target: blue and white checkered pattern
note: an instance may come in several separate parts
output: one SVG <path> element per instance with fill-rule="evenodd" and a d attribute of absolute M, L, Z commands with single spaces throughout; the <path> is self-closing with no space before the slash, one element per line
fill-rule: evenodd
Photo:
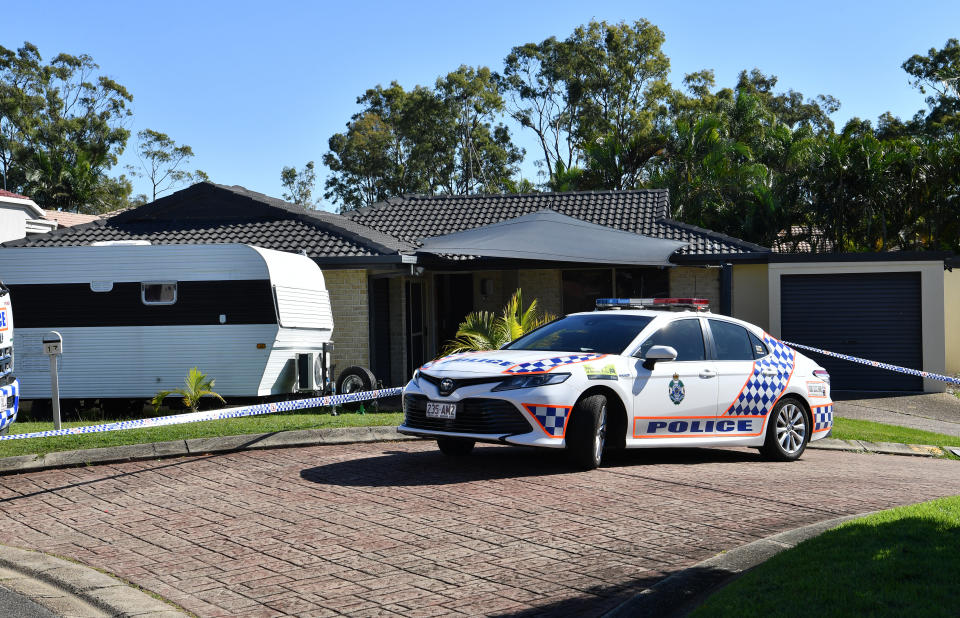
<path fill-rule="evenodd" d="M 0 398 L 5 398 L 10 407 L 0 408 L 0 432 L 15 421 L 17 415 L 19 402 L 19 382 L 15 380 L 10 384 L 0 388 Z"/>
<path fill-rule="evenodd" d="M 508 368 L 502 373 L 507 374 L 522 374 L 545 373 L 549 372 L 558 367 L 566 365 L 579 363 L 597 359 L 605 356 L 607 354 L 591 353 L 589 354 L 569 355 L 542 359 L 537 361 L 521 363 Z"/>
<path fill-rule="evenodd" d="M 832 428 L 833 412 L 833 405 L 832 404 L 814 408 L 814 432 Z"/>
<path fill-rule="evenodd" d="M 19 439 L 93 433 L 129 429 L 152 427 L 242 417 L 336 405 L 347 403 L 377 399 L 401 394 L 402 388 L 393 388 L 338 395 L 286 401 L 250 406 L 133 420 L 120 422 L 30 433 L 2 435 L 0 441 Z"/>
<path fill-rule="evenodd" d="M 555 438 L 560 438 L 564 437 L 566 424 L 570 411 L 570 407 L 548 406 L 542 406 L 530 404 L 524 404 L 524 406 L 538 421 L 549 436 Z"/>
<path fill-rule="evenodd" d="M 849 361 L 891 371 L 945 382 L 956 385 L 960 385 L 960 378 L 952 377 L 934 373 L 879 362 L 848 355 L 833 352 L 821 349 L 788 342 L 784 342 L 786 345 L 838 358 Z"/>
<path fill-rule="evenodd" d="M 764 339 L 771 353 L 754 363 L 753 372 L 736 400 L 727 410 L 725 414 L 763 416 L 768 414 L 785 389 L 794 369 L 796 352 L 768 334 L 764 333 Z M 763 371 L 776 370 L 774 375 L 765 375 Z"/>

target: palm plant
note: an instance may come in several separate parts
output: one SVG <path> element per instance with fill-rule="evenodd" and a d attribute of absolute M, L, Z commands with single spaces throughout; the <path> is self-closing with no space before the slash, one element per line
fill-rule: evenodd
<path fill-rule="evenodd" d="M 460 325 L 454 339 L 448 342 L 443 349 L 443 354 L 452 354 L 473 351 L 498 349 L 508 343 L 554 319 L 551 314 L 541 314 L 537 310 L 537 302 L 535 298 L 524 310 L 522 299 L 522 291 L 517 289 L 498 316 L 488 311 L 474 312 L 468 315 Z"/>
<path fill-rule="evenodd" d="M 159 410 L 165 397 L 176 394 L 181 396 L 184 404 L 193 412 L 197 412 L 200 399 L 205 396 L 215 397 L 222 402 L 226 403 L 223 397 L 212 390 L 215 383 L 215 379 L 210 379 L 195 366 L 189 372 L 185 380 L 185 388 L 179 388 L 168 391 L 160 391 L 152 400 L 155 410 Z"/>

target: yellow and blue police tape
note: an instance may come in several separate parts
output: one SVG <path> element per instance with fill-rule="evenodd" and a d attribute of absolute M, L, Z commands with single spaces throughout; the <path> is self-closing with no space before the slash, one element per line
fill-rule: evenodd
<path fill-rule="evenodd" d="M 372 400 L 401 394 L 401 387 L 353 393 L 261 404 L 256 405 L 133 420 L 63 429 L 19 434 L 0 435 L 0 441 L 31 438 L 51 437 L 153 427 L 222 419 L 243 417 L 329 406 Z"/>
<path fill-rule="evenodd" d="M 797 348 L 810 351 L 837 358 L 886 370 L 944 382 L 956 385 L 960 385 L 960 378 L 952 377 L 925 371 L 918 370 L 870 360 L 848 355 L 833 352 L 817 348 L 784 341 L 782 343 L 793 348 Z"/>

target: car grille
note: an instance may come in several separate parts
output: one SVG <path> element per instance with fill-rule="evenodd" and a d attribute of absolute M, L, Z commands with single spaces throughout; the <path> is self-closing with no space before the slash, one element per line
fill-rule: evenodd
<path fill-rule="evenodd" d="M 405 415 L 405 425 L 410 428 L 461 433 L 502 435 L 527 433 L 532 430 L 530 424 L 519 410 L 509 402 L 496 399 L 468 398 L 459 402 L 455 419 L 438 419 L 426 417 L 426 405 L 428 400 L 426 396 L 409 394 L 404 397 L 403 408 Z"/>

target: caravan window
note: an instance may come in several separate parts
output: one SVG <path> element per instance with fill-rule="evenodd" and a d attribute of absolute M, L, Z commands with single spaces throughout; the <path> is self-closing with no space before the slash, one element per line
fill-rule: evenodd
<path fill-rule="evenodd" d="M 177 299 L 177 282 L 145 282 L 141 284 L 141 290 L 142 302 L 147 305 L 167 305 L 174 304 Z"/>

